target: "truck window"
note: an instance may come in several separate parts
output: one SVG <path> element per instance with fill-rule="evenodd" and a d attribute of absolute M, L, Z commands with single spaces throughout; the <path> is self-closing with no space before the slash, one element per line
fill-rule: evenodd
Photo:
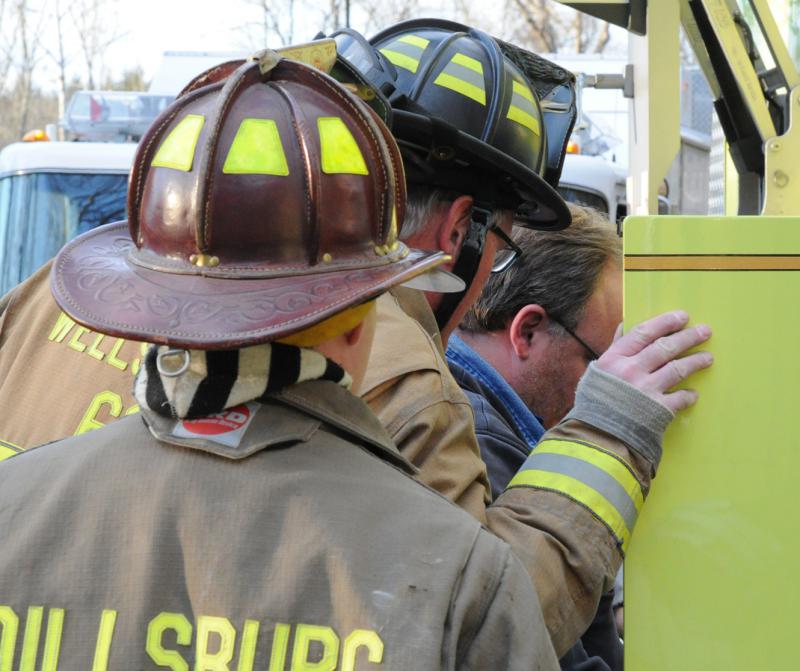
<path fill-rule="evenodd" d="M 590 207 L 600 212 L 609 218 L 609 205 L 605 197 L 599 193 L 564 185 L 559 185 L 558 190 L 564 199 L 570 202 L 586 207 Z"/>
<path fill-rule="evenodd" d="M 33 173 L 7 176 L 0 179 L 0 296 L 26 278 L 53 256 L 70 239 L 97 226 L 125 218 L 127 175 L 119 174 Z"/>

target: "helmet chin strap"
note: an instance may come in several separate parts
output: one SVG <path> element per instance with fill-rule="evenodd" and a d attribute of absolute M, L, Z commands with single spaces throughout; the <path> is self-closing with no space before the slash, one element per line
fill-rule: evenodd
<path fill-rule="evenodd" d="M 446 326 L 467 292 L 477 272 L 483 254 L 491 216 L 491 212 L 483 207 L 472 205 L 470 217 L 470 222 L 465 239 L 458 254 L 456 262 L 450 272 L 451 272 L 464 281 L 465 287 L 462 292 L 443 294 L 441 303 L 435 312 L 435 317 L 440 330 Z"/>

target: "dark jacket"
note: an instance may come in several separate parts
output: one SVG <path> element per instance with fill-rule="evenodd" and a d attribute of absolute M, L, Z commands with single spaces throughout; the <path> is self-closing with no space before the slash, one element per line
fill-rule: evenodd
<path fill-rule="evenodd" d="M 545 431 L 540 421 L 499 373 L 462 340 L 451 334 L 446 353 L 449 368 L 471 403 L 475 417 L 476 431 L 482 457 L 487 466 L 493 497 L 498 496 L 517 472 Z M 560 659 L 562 671 L 620 671 L 623 665 L 622 649 L 616 629 L 612 608 L 613 591 L 602 597 L 594 620 L 579 642 Z"/>
<path fill-rule="evenodd" d="M 455 335 L 449 338 L 446 356 L 450 370 L 472 405 L 481 455 L 488 469 L 493 499 L 503 492 L 508 483 L 520 468 L 545 431 L 541 423 L 499 373 Z"/>

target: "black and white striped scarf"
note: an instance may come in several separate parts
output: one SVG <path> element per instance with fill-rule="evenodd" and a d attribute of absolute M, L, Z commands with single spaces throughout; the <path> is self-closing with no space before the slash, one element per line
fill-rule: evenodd
<path fill-rule="evenodd" d="M 296 383 L 311 380 L 329 380 L 348 388 L 352 382 L 350 376 L 337 364 L 315 350 L 275 342 L 236 350 L 216 351 L 186 350 L 172 350 L 165 346 L 150 346 L 135 382 L 134 396 L 142 409 L 148 409 L 163 417 L 177 419 L 194 419 L 215 414 L 250 401 L 259 401 L 269 394 Z M 160 372 L 157 362 L 160 353 L 163 361 L 167 358 L 177 360 L 181 370 L 178 375 Z M 170 351 L 174 352 L 167 357 L 163 356 Z"/>

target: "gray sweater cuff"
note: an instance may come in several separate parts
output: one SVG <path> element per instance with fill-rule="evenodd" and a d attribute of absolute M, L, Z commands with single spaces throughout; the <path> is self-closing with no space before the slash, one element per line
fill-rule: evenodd
<path fill-rule="evenodd" d="M 623 380 L 600 370 L 592 363 L 582 378 L 576 390 L 575 405 L 565 419 L 576 419 L 599 429 L 626 443 L 629 447 L 651 463 L 654 473 L 659 463 L 662 451 L 661 444 L 664 432 L 674 416 L 670 410 Z"/>

